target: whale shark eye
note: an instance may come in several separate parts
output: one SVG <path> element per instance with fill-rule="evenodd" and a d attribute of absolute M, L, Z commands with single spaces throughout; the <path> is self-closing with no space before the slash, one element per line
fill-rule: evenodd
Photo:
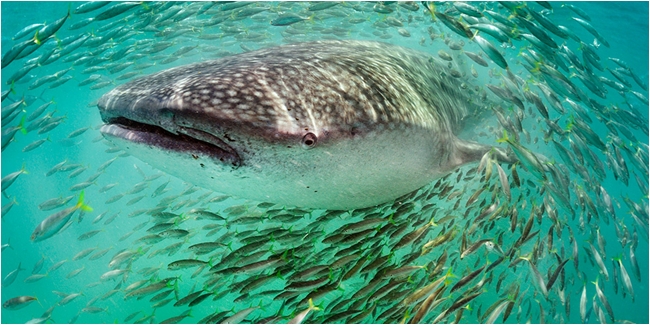
<path fill-rule="evenodd" d="M 308 149 L 312 148 L 316 145 L 317 141 L 317 136 L 314 134 L 310 132 L 304 135 L 302 139 L 302 144 L 303 148 Z"/>

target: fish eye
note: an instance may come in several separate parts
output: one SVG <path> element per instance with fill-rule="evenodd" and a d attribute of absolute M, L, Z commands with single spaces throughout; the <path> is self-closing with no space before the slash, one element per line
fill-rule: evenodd
<path fill-rule="evenodd" d="M 310 132 L 306 134 L 305 134 L 302 139 L 302 144 L 303 148 L 308 149 L 312 148 L 316 145 L 317 141 L 317 136 L 314 134 Z"/>

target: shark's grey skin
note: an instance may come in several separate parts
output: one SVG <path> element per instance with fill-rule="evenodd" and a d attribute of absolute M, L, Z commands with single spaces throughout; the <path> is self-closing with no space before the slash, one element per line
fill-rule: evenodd
<path fill-rule="evenodd" d="M 459 80 L 451 76 L 442 62 L 426 54 L 385 43 L 362 41 L 321 41 L 281 46 L 166 70 L 119 86 L 101 97 L 98 106 L 106 125 L 101 128 L 104 136 L 134 156 L 157 168 L 202 187 L 244 198 L 309 208 L 348 209 L 367 207 L 387 202 L 426 185 L 463 164 L 480 159 L 491 147 L 459 140 L 454 134 L 460 131 L 468 114 L 469 93 L 462 88 Z"/>

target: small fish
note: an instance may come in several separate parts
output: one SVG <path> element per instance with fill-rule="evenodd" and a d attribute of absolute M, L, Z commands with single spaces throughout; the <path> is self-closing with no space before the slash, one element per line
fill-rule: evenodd
<path fill-rule="evenodd" d="M 121 2 L 123 3 L 118 3 L 114 5 L 110 8 L 96 16 L 95 19 L 97 21 L 105 20 L 119 15 L 141 4 L 138 2 Z"/>
<path fill-rule="evenodd" d="M 161 324 L 174 324 L 178 323 L 187 317 L 191 317 L 191 309 L 182 313 L 181 315 L 169 318 L 165 320 L 161 321 Z"/>
<path fill-rule="evenodd" d="M 17 310 L 23 308 L 27 306 L 32 302 L 38 300 L 36 297 L 30 296 L 19 296 L 6 300 L 3 304 L 3 308 L 11 310 Z"/>
<path fill-rule="evenodd" d="M 560 264 L 556 269 L 549 279 L 546 285 L 546 290 L 549 291 L 552 287 L 552 286 L 555 282 L 563 269 L 564 265 L 569 261 L 569 259 L 565 259 L 564 261 L 560 263 Z"/>
<path fill-rule="evenodd" d="M 10 272 L 6 275 L 2 281 L 2 287 L 7 287 L 11 285 L 15 280 L 17 276 L 20 271 L 25 270 L 24 268 L 21 268 L 21 262 L 19 262 L 18 268 Z"/>
<path fill-rule="evenodd" d="M 80 293 L 74 293 L 70 294 L 62 299 L 58 304 L 61 306 L 63 306 L 67 304 L 73 300 L 84 294 Z"/>
<path fill-rule="evenodd" d="M 126 273 L 130 272 L 130 269 L 113 269 L 115 270 L 108 271 L 101 275 L 100 278 L 101 281 L 105 281 L 113 279 Z"/>
<path fill-rule="evenodd" d="M 39 30 L 36 33 L 33 40 L 35 44 L 40 45 L 51 36 L 55 34 L 63 25 L 67 19 L 70 15 L 70 10 L 68 9 L 67 15 L 54 22 L 43 27 Z"/>
<path fill-rule="evenodd" d="M 9 248 L 14 249 L 12 245 L 11 247 L 10 241 L 10 238 L 8 239 L 6 244 L 2 244 L 2 246 L 1 250 L 4 251 L 4 249 Z M 3 214 L 4 216 L 4 211 Z"/>
<path fill-rule="evenodd" d="M 194 292 L 193 292 L 182 298 L 177 301 L 174 305 L 176 307 L 183 306 L 188 304 L 199 296 L 203 293 L 203 290 L 199 290 Z"/>
<path fill-rule="evenodd" d="M 23 165 L 19 171 L 10 174 L 2 178 L 1 183 L 2 192 L 4 192 L 7 188 L 13 184 L 18 177 L 22 174 L 28 174 L 27 170 L 25 169 L 25 165 Z"/>
<path fill-rule="evenodd" d="M 634 291 L 632 283 L 628 273 L 627 272 L 623 264 L 622 263 L 622 259 L 621 257 L 617 257 L 613 259 L 618 263 L 621 273 L 621 277 L 623 281 L 625 287 L 628 293 L 632 298 L 633 303 L 635 299 L 634 296 Z"/>
<path fill-rule="evenodd" d="M 392 248 L 396 250 L 412 243 L 423 235 L 431 226 L 435 226 L 435 223 L 433 219 L 432 220 L 423 226 L 406 235 L 402 237 L 398 243 Z"/>
<path fill-rule="evenodd" d="M 92 208 L 84 203 L 84 192 L 82 191 L 76 205 L 70 208 L 65 209 L 49 216 L 36 227 L 31 236 L 31 241 L 42 241 L 54 235 L 59 232 L 77 210 L 88 211 L 88 212 L 92 211 Z"/>
<path fill-rule="evenodd" d="M 66 277 L 68 279 L 70 279 L 76 276 L 80 273 L 85 269 L 85 264 L 83 267 L 76 269 L 67 274 Z"/>
<path fill-rule="evenodd" d="M 110 1 L 90 1 L 83 3 L 74 9 L 73 12 L 75 14 L 81 14 L 90 12 L 98 9 L 110 3 Z"/>
<path fill-rule="evenodd" d="M 271 21 L 271 25 L 276 26 L 288 26 L 308 19 L 310 18 L 305 18 L 293 13 L 287 13 L 279 16 Z"/>
<path fill-rule="evenodd" d="M 36 282 L 48 276 L 50 274 L 46 273 L 44 274 L 33 274 L 30 276 L 24 279 L 24 282 L 27 283 L 31 283 Z"/>
<path fill-rule="evenodd" d="M 608 282 L 609 279 L 609 274 L 600 254 L 598 252 L 595 248 L 590 242 L 589 244 L 591 253 L 598 266 L 599 266 L 600 272 L 605 277 Z"/>
<path fill-rule="evenodd" d="M 479 275 L 485 268 L 485 266 L 473 271 L 469 274 L 460 279 L 451 289 L 450 292 L 452 292 L 462 287 L 471 281 Z"/>
<path fill-rule="evenodd" d="M 542 276 L 539 272 L 537 268 L 534 264 L 530 259 L 529 257 L 520 257 L 527 261 L 531 272 L 533 275 L 535 281 L 533 282 L 535 283 L 537 288 L 540 289 L 545 298 L 549 297 L 548 296 L 547 286 Z"/>
<path fill-rule="evenodd" d="M 573 17 L 572 18 L 573 20 L 577 22 L 582 26 L 590 33 L 599 41 L 604 45 L 609 48 L 610 46 L 609 44 L 591 24 L 587 21 L 579 18 Z"/>
<path fill-rule="evenodd" d="M 453 60 L 452 56 L 443 50 L 439 50 L 438 52 L 438 56 L 442 59 L 446 61 L 451 61 Z"/>
<path fill-rule="evenodd" d="M 506 43 L 510 41 L 510 37 L 499 28 L 491 24 L 481 23 L 473 24 L 468 27 L 471 29 L 476 29 L 489 35 L 493 37 L 501 43 Z"/>
<path fill-rule="evenodd" d="M 67 138 L 74 138 L 84 133 L 89 130 L 89 127 L 83 127 L 78 129 L 74 131 L 73 131 L 69 134 L 68 134 Z"/>
<path fill-rule="evenodd" d="M 261 307 L 258 306 L 256 307 L 252 307 L 244 309 L 227 318 L 220 322 L 223 324 L 233 324 L 242 323 L 243 320 L 251 313 Z"/>
<path fill-rule="evenodd" d="M 42 28 L 45 25 L 41 23 L 36 23 L 38 24 L 32 24 L 25 27 L 16 33 L 12 38 L 12 40 L 17 40 L 23 38 L 23 37 L 33 33 L 36 29 Z"/>
<path fill-rule="evenodd" d="M 93 306 L 86 306 L 88 307 L 84 307 L 81 311 L 81 313 L 86 313 L 95 314 L 103 312 L 108 312 L 108 307 L 104 308 L 97 307 Z"/>
<path fill-rule="evenodd" d="M 496 48 L 493 44 L 479 35 L 475 35 L 472 39 L 476 42 L 483 51 L 492 61 L 500 67 L 504 69 L 508 68 L 508 64 L 503 56 Z"/>
<path fill-rule="evenodd" d="M 100 193 L 104 193 L 118 185 L 120 184 L 118 183 L 111 183 L 106 185 L 97 191 Z"/>
<path fill-rule="evenodd" d="M 45 260 L 45 256 L 41 256 L 43 257 L 38 261 L 35 264 L 32 271 L 32 274 L 36 274 L 41 271 L 42 268 Z"/>
<path fill-rule="evenodd" d="M 477 250 L 479 248 L 485 244 L 492 241 L 491 239 L 483 239 L 474 243 L 466 249 L 461 252 L 460 258 L 462 259 L 470 254 L 471 254 Z"/>
<path fill-rule="evenodd" d="M 173 262 L 168 264 L 168 270 L 178 270 L 193 267 L 202 266 L 206 264 L 208 264 L 209 263 L 204 261 L 193 259 L 184 259 L 182 260 L 175 261 Z"/>
<path fill-rule="evenodd" d="M 103 229 L 101 230 L 95 230 L 89 231 L 81 235 L 76 239 L 79 241 L 83 241 L 89 239 L 93 237 L 97 234 L 103 231 Z"/>
<path fill-rule="evenodd" d="M 487 61 L 485 61 L 482 57 L 477 54 L 473 53 L 474 52 L 465 51 L 464 53 L 471 59 L 478 64 L 484 67 L 487 67 L 488 65 Z"/>
<path fill-rule="evenodd" d="M 505 300 L 498 304 L 496 308 L 494 308 L 485 322 L 487 324 L 493 324 L 497 318 L 501 315 L 508 305 L 512 303 L 511 301 Z"/>
<path fill-rule="evenodd" d="M 472 38 L 474 35 L 465 24 L 461 22 L 446 14 L 436 11 L 433 14 L 444 24 L 454 32 L 459 35 L 466 38 Z"/>
<path fill-rule="evenodd" d="M 512 200 L 511 193 L 510 184 L 508 180 L 507 176 L 504 171 L 498 163 L 495 163 L 495 164 L 497 168 L 501 185 L 501 187 L 508 200 Z"/>
<path fill-rule="evenodd" d="M 612 323 L 616 322 L 615 321 L 613 310 L 606 297 L 600 288 L 598 279 L 597 278 L 594 282 L 598 298 L 605 308 L 607 312 L 610 317 Z"/>
<path fill-rule="evenodd" d="M 197 305 L 204 301 L 204 300 L 213 295 L 213 293 L 206 293 L 197 297 L 191 301 L 188 305 L 188 307 L 192 307 Z"/>
<path fill-rule="evenodd" d="M 61 260 L 50 267 L 47 272 L 50 273 L 56 270 L 61 267 L 61 266 L 67 262 L 67 260 Z"/>

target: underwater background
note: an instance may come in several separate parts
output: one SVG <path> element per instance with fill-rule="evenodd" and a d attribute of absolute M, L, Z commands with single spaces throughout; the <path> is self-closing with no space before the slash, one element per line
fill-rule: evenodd
<path fill-rule="evenodd" d="M 510 70 L 527 84 L 513 87 L 537 93 L 549 110 L 550 119 L 544 119 L 529 100 L 523 112 L 506 100 L 502 107 L 510 122 L 519 116 L 523 131 L 517 140 L 533 152 L 543 154 L 558 165 L 567 165 L 551 138 L 581 157 L 586 173 L 566 170 L 568 209 L 548 185 L 562 183 L 555 175 L 541 181 L 520 165 L 502 165 L 512 185 L 511 199 L 506 200 L 495 166 L 489 178 L 472 163 L 397 202 L 355 212 L 311 211 L 231 198 L 199 188 L 154 169 L 104 140 L 98 130 L 102 123 L 96 105 L 99 97 L 114 87 L 140 76 L 181 65 L 293 42 L 327 39 L 357 39 L 383 41 L 439 56 L 440 49 L 454 57 L 450 63 L 472 87 L 490 84 L 503 87 L 506 73 L 487 52 L 482 54 L 489 66 L 481 67 L 462 52 L 481 53 L 482 47 L 455 32 L 429 11 L 446 12 L 453 20 L 468 23 L 451 3 L 385 3 L 349 2 L 327 5 L 299 2 L 220 3 L 164 2 L 134 3 L 116 15 L 105 14 L 117 1 L 85 13 L 73 13 L 82 2 L 1 2 L 3 116 L 2 121 L 2 303 L 19 296 L 37 297 L 37 302 L 2 308 L 2 323 L 49 322 L 61 323 L 206 322 L 287 322 L 309 308 L 308 297 L 321 310 L 310 310 L 303 323 L 394 323 L 411 320 L 423 308 L 421 302 L 442 285 L 444 289 L 420 321 L 484 323 L 497 307 L 503 307 L 495 322 L 503 322 L 504 308 L 512 309 L 505 323 L 578 323 L 619 322 L 648 323 L 648 70 L 648 2 L 551 2 L 552 10 L 533 2 L 511 5 L 540 12 L 557 24 L 567 26 L 584 44 L 550 34 L 558 44 L 566 44 L 586 66 L 583 46 L 593 43 L 603 69 L 592 68 L 594 74 L 623 84 L 610 71 L 621 67 L 609 58 L 621 59 L 642 82 L 626 74 L 622 92 L 610 87 L 602 99 L 575 77 L 576 67 L 556 68 L 598 104 L 587 101 L 579 103 L 593 122 L 589 122 L 562 99 L 565 113 L 556 110 L 535 83 L 547 81 L 540 70 L 528 71 L 522 53 L 534 47 L 525 39 L 513 39 L 504 47 L 490 35 L 480 33 L 503 53 Z M 52 214 L 74 206 L 83 188 L 84 201 L 93 211 L 75 211 L 70 224 L 53 237 L 36 242 L 29 239 L 39 223 Z M 13 39 L 23 28 L 32 24 L 53 24 L 69 11 L 73 11 L 57 32 L 30 54 L 8 63 L 7 54 L 15 45 L 33 38 L 42 25 Z M 460 137 L 507 148 L 509 144 L 495 141 L 503 136 L 503 126 L 496 117 Z M 605 151 L 589 143 L 594 159 L 584 148 L 574 152 L 574 120 L 580 120 L 605 143 Z M 509 16 L 518 10 L 490 2 L 470 2 L 473 7 Z M 482 247 L 459 258 L 470 245 L 489 238 L 508 253 Z M 599 40 L 572 17 L 588 20 L 568 5 L 578 7 L 609 46 Z M 349 224 L 380 218 L 384 220 L 335 238 Z M 403 300 L 440 278 L 444 282 L 408 304 Z M 564 269 L 545 295 L 536 273 L 547 283 L 560 264 Z M 207 263 L 175 269 L 169 264 L 187 258 Z M 426 253 L 422 246 L 446 234 L 446 238 Z M 217 243 L 199 254 L 191 246 L 201 243 Z M 452 290 L 461 279 L 480 269 L 469 283 Z M 247 269 L 248 264 L 271 259 L 268 267 Z M 612 111 L 627 110 L 638 123 L 631 121 Z M 497 213 L 478 218 L 497 201 Z M 519 238 L 531 221 L 533 237 Z M 26 170 L 10 184 L 7 176 L 22 169 Z M 133 292 L 165 281 L 145 294 Z M 634 294 L 625 285 L 623 273 L 628 273 Z M 125 271 L 104 280 L 112 269 Z M 160 223 L 168 223 L 165 230 L 150 229 Z M 603 171 L 598 171 L 594 160 L 602 161 Z M 581 315 L 581 302 L 586 303 L 584 321 Z M 31 119 L 33 113 L 49 103 L 41 113 Z M 551 121 L 567 134 L 552 129 Z M 14 112 L 10 105 L 22 100 Z M 514 168 L 521 181 L 513 181 Z M 496 21 L 486 13 L 482 19 Z M 499 98 L 485 88 L 490 98 Z"/>

